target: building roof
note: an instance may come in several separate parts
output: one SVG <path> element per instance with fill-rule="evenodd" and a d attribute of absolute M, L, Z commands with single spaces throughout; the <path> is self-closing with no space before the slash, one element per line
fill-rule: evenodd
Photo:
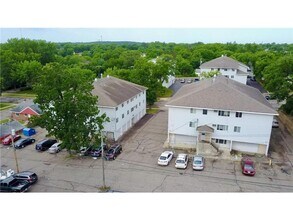
<path fill-rule="evenodd" d="M 202 69 L 209 68 L 229 68 L 238 69 L 240 65 L 245 67 L 249 69 L 250 68 L 246 65 L 238 61 L 233 59 L 226 56 L 221 56 L 221 57 L 211 60 L 202 64 L 201 64 L 200 68 Z"/>
<path fill-rule="evenodd" d="M 92 94 L 98 96 L 98 105 L 100 106 L 104 106 L 115 107 L 120 104 L 130 99 L 143 91 L 147 90 L 147 88 L 143 86 L 139 85 L 120 79 L 111 76 L 107 76 L 107 77 L 95 80 L 94 83 L 94 89 L 92 90 Z"/>
<path fill-rule="evenodd" d="M 23 111 L 24 109 L 28 107 L 32 109 L 34 111 L 39 114 L 42 114 L 42 112 L 40 108 L 39 109 L 39 105 L 34 103 L 33 100 L 28 100 L 21 102 L 19 105 L 12 109 L 10 110 L 13 112 L 19 113 Z"/>
<path fill-rule="evenodd" d="M 173 96 L 166 106 L 173 106 L 184 107 L 197 108 L 210 109 L 221 110 L 238 111 L 269 114 L 277 115 L 277 113 L 270 104 L 258 90 L 252 87 L 243 84 L 236 81 L 220 75 L 214 78 L 205 79 L 197 83 L 185 85 Z"/>
<path fill-rule="evenodd" d="M 10 121 L 12 122 L 8 122 L 4 124 L 1 124 L 0 127 L 0 136 L 1 138 L 7 136 L 11 134 L 11 130 L 14 129 L 15 131 L 19 131 L 23 129 L 25 127 L 22 124 L 17 121 Z"/>

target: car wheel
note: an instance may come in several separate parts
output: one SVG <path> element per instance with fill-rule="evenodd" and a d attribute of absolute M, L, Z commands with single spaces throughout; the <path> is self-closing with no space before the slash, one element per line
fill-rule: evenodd
<path fill-rule="evenodd" d="M 114 160 L 117 158 L 114 156 L 113 159 Z"/>
<path fill-rule="evenodd" d="M 32 140 L 32 143 L 36 142 L 34 141 L 36 140 Z"/>
<path fill-rule="evenodd" d="M 24 145 L 21 145 L 21 148 L 24 148 Z"/>

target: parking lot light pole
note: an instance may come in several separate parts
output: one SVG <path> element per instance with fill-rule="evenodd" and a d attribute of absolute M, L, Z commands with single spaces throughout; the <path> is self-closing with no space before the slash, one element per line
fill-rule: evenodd
<path fill-rule="evenodd" d="M 11 130 L 12 140 L 12 146 L 14 150 L 14 158 L 16 163 L 16 167 L 17 173 L 19 173 L 19 169 L 17 157 L 16 153 L 16 149 L 14 145 L 14 141 L 15 131 L 14 129 Z"/>
<path fill-rule="evenodd" d="M 103 141 L 103 135 L 101 130 L 101 141 L 102 155 L 102 167 L 103 181 L 103 186 L 104 190 L 106 187 L 105 183 L 105 179 L 104 164 L 104 149 L 103 144 L 104 146 Z"/>

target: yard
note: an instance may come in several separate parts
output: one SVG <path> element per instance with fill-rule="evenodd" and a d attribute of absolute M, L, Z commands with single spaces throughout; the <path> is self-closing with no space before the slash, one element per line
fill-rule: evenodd
<path fill-rule="evenodd" d="M 5 97 L 10 97 L 25 98 L 35 98 L 36 96 L 36 94 L 31 90 L 25 90 L 23 91 L 11 91 L 2 93 L 2 96 Z"/>

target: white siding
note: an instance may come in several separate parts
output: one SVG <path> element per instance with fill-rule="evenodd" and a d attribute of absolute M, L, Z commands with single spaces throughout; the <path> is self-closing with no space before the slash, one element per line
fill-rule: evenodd
<path fill-rule="evenodd" d="M 104 130 L 107 132 L 113 132 L 114 134 L 114 139 L 116 140 L 122 136 L 133 124 L 131 123 L 135 123 L 146 114 L 146 91 L 140 93 L 128 100 L 120 104 L 116 107 L 115 108 L 111 107 L 98 107 L 100 108 L 100 112 L 101 114 L 106 113 L 106 115 L 110 118 L 110 122 L 105 123 L 104 126 Z M 122 118 L 123 113 L 124 114 L 124 118 Z M 118 119 L 118 122 L 115 121 Z M 115 109 L 118 108 L 117 110 Z"/>
<path fill-rule="evenodd" d="M 172 85 L 173 85 L 175 81 L 175 77 L 171 75 L 168 75 L 168 82 L 164 81 L 163 80 L 162 86 L 168 88 Z"/>
<path fill-rule="evenodd" d="M 221 75 L 226 76 L 229 78 L 239 82 L 246 85 L 247 79 L 248 72 L 247 75 L 243 75 L 237 74 L 237 69 L 235 69 L 227 68 L 227 70 L 220 68 L 219 72 L 220 70 Z M 213 70 L 211 69 L 201 69 L 201 73 L 204 72 L 208 72 L 218 70 L 218 68 L 214 68 Z M 245 68 L 241 66 L 239 66 L 242 72 L 247 72 L 247 68 Z"/>
<path fill-rule="evenodd" d="M 230 116 L 219 116 L 217 110 L 209 109 L 208 108 L 207 115 L 203 115 L 203 109 L 196 109 L 195 113 L 191 113 L 189 108 L 183 108 L 169 107 L 168 122 L 168 132 L 181 135 L 198 136 L 198 132 L 196 130 L 197 126 L 207 125 L 214 128 L 214 132 L 211 137 L 215 139 L 220 139 L 227 140 L 227 144 L 224 146 L 220 146 L 223 147 L 230 148 L 230 141 L 242 142 L 247 143 L 260 144 L 268 146 L 269 144 L 271 132 L 272 127 L 273 115 L 258 114 L 252 113 L 248 113 L 242 112 L 242 117 L 236 117 L 236 112 L 230 112 Z M 217 130 L 217 125 L 227 125 L 229 130 Z M 194 127 L 190 127 L 188 123 L 192 121 L 196 122 Z M 234 126 L 240 127 L 240 132 L 234 132 Z M 244 147 L 246 151 L 246 147 L 244 146 Z"/>

